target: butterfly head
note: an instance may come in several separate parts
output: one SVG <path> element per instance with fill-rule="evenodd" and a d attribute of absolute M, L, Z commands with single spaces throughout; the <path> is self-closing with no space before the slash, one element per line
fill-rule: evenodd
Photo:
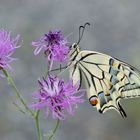
<path fill-rule="evenodd" d="M 76 57 L 80 51 L 79 44 L 83 36 L 85 28 L 88 24 L 89 25 L 91 24 L 87 22 L 87 23 L 84 24 L 84 26 L 80 26 L 79 29 L 79 38 L 77 42 L 78 43 L 73 43 L 70 47 L 70 53 L 69 51 L 70 60 L 73 61 L 74 61 Z"/>
<path fill-rule="evenodd" d="M 69 58 L 70 56 L 70 61 L 73 61 L 80 51 L 79 45 L 77 43 L 73 43 L 70 47 Z"/>
<path fill-rule="evenodd" d="M 70 51 L 74 52 L 72 51 L 78 51 L 79 52 L 80 51 L 79 46 L 77 43 L 73 43 L 70 47 Z"/>

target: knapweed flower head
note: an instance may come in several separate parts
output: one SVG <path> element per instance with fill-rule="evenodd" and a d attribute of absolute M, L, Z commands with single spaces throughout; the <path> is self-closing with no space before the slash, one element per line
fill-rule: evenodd
<path fill-rule="evenodd" d="M 21 47 L 19 46 L 18 45 L 19 37 L 21 36 L 17 35 L 16 37 L 11 37 L 11 33 L 4 30 L 5 29 L 0 29 L 0 69 L 2 69 L 11 68 L 9 64 L 11 61 L 15 60 L 15 58 L 12 58 L 11 55 L 15 52 L 16 48 Z"/>
<path fill-rule="evenodd" d="M 73 84 L 71 80 L 65 83 L 63 80 L 59 80 L 56 76 L 49 75 L 47 79 L 42 78 L 44 79 L 38 81 L 39 85 L 39 89 L 38 92 L 34 93 L 33 97 L 39 101 L 31 106 L 33 107 L 33 108 L 41 110 L 41 109 L 45 109 L 46 115 L 47 117 L 50 111 L 50 114 L 51 112 L 53 118 L 55 119 L 57 118 L 62 120 L 66 118 L 66 112 L 72 115 L 78 103 L 82 103 L 84 101 L 82 98 L 83 94 L 79 95 L 77 95 L 77 91 L 79 86 L 79 83 L 78 83 L 74 85 Z"/>
<path fill-rule="evenodd" d="M 61 32 L 62 31 L 51 31 L 47 34 L 44 34 L 39 40 L 35 41 L 32 42 L 32 45 L 36 48 L 34 52 L 35 55 L 39 54 L 41 51 L 42 49 L 44 53 L 47 57 L 49 61 L 65 62 L 67 58 L 67 55 L 69 51 L 68 43 L 66 39 L 67 38 L 64 38 Z"/>

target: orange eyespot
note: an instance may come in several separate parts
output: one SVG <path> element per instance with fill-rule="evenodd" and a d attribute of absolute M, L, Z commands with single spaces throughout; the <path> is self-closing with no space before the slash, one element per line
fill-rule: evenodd
<path fill-rule="evenodd" d="M 96 106 L 98 102 L 97 98 L 93 97 L 92 98 L 91 97 L 89 101 L 92 106 Z"/>

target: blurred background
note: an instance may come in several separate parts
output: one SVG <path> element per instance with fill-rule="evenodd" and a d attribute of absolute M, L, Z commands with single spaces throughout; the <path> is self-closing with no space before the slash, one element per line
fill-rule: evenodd
<path fill-rule="evenodd" d="M 20 34 L 23 41 L 22 47 L 13 55 L 20 60 L 12 63 L 14 70 L 12 74 L 17 85 L 21 91 L 23 96 L 28 101 L 28 105 L 32 103 L 31 94 L 37 89 L 37 80 L 44 72 L 45 67 L 44 62 L 45 62 L 42 56 L 35 57 L 33 54 L 33 49 L 31 45 L 32 40 L 38 39 L 42 34 L 46 33 L 50 30 L 57 29 L 61 29 L 65 36 L 71 34 L 68 39 L 72 43 L 78 40 L 78 27 L 86 22 L 90 22 L 91 26 L 86 30 L 82 41 L 81 42 L 81 49 L 94 50 L 111 55 L 129 63 L 140 69 L 140 0 L 68 0 L 0 0 L 0 28 L 4 28 L 12 31 L 13 35 Z M 131 139 L 140 140 L 140 97 L 139 99 L 123 100 L 122 104 L 128 116 L 128 119 L 122 119 L 118 113 L 114 111 L 109 111 L 101 116 L 87 101 L 79 106 L 74 116 L 69 118 L 61 123 L 59 128 L 53 140 L 133 140 Z M 17 110 L 13 103 L 16 99 L 11 88 L 8 87 L 6 80 L 2 79 L 0 82 L 0 140 L 36 140 L 35 127 L 34 129 L 33 120 L 28 116 L 24 115 Z M 43 132 L 44 140 L 47 140 L 45 133 L 48 132 L 54 127 L 55 121 L 50 118 L 46 120 L 44 115 L 42 112 L 41 121 L 41 125 Z"/>

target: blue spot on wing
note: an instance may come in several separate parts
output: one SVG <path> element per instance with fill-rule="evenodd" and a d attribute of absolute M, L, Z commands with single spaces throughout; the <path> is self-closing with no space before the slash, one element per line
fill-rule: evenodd
<path fill-rule="evenodd" d="M 102 107 L 105 103 L 106 105 L 105 95 L 104 97 L 104 92 L 102 91 L 103 92 L 99 92 L 98 95 L 100 102 L 100 106 Z"/>
<path fill-rule="evenodd" d="M 111 79 L 110 80 L 113 85 L 114 85 L 120 81 L 114 76 L 111 76 Z"/>
<path fill-rule="evenodd" d="M 114 69 L 111 67 L 110 66 L 109 73 L 112 75 L 118 76 L 116 75 L 120 72 L 119 71 Z"/>

